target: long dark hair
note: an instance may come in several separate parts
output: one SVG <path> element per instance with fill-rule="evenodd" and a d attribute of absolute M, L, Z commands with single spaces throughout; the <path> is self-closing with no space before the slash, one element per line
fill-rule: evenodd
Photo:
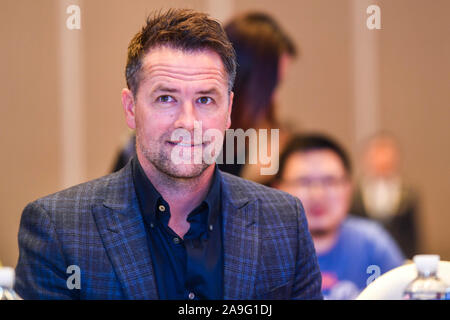
<path fill-rule="evenodd" d="M 256 119 L 265 118 L 270 124 L 275 124 L 274 108 L 272 99 L 274 91 L 279 81 L 279 64 L 280 58 L 285 52 L 291 56 L 296 56 L 296 49 L 294 44 L 273 18 L 266 14 L 257 12 L 251 12 L 237 16 L 226 25 L 224 29 L 236 52 L 237 64 L 236 78 L 233 90 L 234 94 L 233 109 L 231 117 L 233 129 L 240 128 L 245 130 L 254 126 Z"/>

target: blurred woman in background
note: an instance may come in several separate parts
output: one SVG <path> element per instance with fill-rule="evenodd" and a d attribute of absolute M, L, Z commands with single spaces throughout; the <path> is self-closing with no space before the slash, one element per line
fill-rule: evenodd
<path fill-rule="evenodd" d="M 294 43 L 275 20 L 267 14 L 258 12 L 249 12 L 237 16 L 227 23 L 225 30 L 236 52 L 237 62 L 237 74 L 233 90 L 234 95 L 231 119 L 231 129 L 241 129 L 245 131 L 251 128 L 256 129 L 268 129 L 269 134 L 271 129 L 279 129 L 280 138 L 279 143 L 280 150 L 287 140 L 289 135 L 288 130 L 282 127 L 276 117 L 276 93 L 280 83 L 285 77 L 290 62 L 298 54 Z M 248 142 L 244 150 L 235 150 L 234 156 L 235 160 L 233 164 L 225 164 L 219 165 L 221 170 L 261 183 L 266 183 L 274 176 L 265 176 L 260 174 L 261 163 L 253 164 L 248 164 L 248 152 L 249 148 Z M 247 159 L 244 164 L 237 164 L 236 160 L 244 151 Z M 278 161 L 278 157 L 272 157 L 272 161 Z M 226 148 L 224 148 L 224 159 L 226 159 Z M 270 145 L 267 150 L 272 150 Z M 270 135 L 267 139 L 270 143 Z"/>

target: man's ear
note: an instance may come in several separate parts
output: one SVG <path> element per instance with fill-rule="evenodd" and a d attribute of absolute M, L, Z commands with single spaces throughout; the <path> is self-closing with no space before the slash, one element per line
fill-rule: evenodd
<path fill-rule="evenodd" d="M 234 96 L 234 92 L 232 91 L 230 91 L 229 98 L 228 113 L 227 124 L 226 128 L 229 129 L 231 125 L 231 119 L 232 105 Z"/>
<path fill-rule="evenodd" d="M 350 194 L 352 198 L 353 194 L 355 188 L 355 184 L 351 176 L 349 176 L 348 179 L 348 186 L 347 186 L 349 194 Z"/>
<path fill-rule="evenodd" d="M 134 94 L 127 88 L 123 88 L 121 95 L 122 104 L 125 114 L 126 121 L 129 128 L 132 129 L 136 129 L 135 108 Z"/>

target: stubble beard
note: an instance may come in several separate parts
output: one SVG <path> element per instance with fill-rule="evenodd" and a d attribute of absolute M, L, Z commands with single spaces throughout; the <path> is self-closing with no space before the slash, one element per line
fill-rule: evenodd
<path fill-rule="evenodd" d="M 148 162 L 161 173 L 169 178 L 179 180 L 193 179 L 199 177 L 210 165 L 203 161 L 199 164 L 175 164 L 171 158 L 171 148 L 165 145 L 167 139 L 161 137 L 160 141 L 156 141 L 152 143 L 145 144 L 141 138 L 141 135 L 137 129 L 136 134 L 136 141 L 137 147 Z"/>

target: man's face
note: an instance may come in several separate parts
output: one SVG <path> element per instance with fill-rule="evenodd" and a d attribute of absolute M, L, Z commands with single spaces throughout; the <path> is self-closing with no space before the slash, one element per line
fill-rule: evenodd
<path fill-rule="evenodd" d="M 381 177 L 388 178 L 394 176 L 398 174 L 400 158 L 399 151 L 394 141 L 389 138 L 382 138 L 376 138 L 372 141 L 370 143 L 365 153 L 364 158 L 366 173 L 373 177 Z"/>
<path fill-rule="evenodd" d="M 228 91 L 228 76 L 219 55 L 211 50 L 203 50 L 187 52 L 167 47 L 157 47 L 149 50 L 143 59 L 141 71 L 141 79 L 136 97 L 126 88 L 122 93 L 122 102 L 124 106 L 128 126 L 136 131 L 137 151 L 141 161 L 145 161 L 159 171 L 169 176 L 177 178 L 191 178 L 199 176 L 211 164 L 203 163 L 177 163 L 173 161 L 173 150 L 181 150 L 181 153 L 193 155 L 200 150 L 208 146 L 208 142 L 203 141 L 200 135 L 194 133 L 194 123 L 201 124 L 201 130 L 204 134 L 207 129 L 217 129 L 223 134 L 231 124 L 230 117 L 233 94 Z M 191 138 L 191 144 L 187 145 L 173 135 L 174 131 L 180 129 L 188 132 Z M 221 145 L 223 141 L 213 141 L 217 143 Z M 197 125 L 196 129 L 198 134 L 200 128 Z"/>
<path fill-rule="evenodd" d="M 310 231 L 313 236 L 323 235 L 335 231 L 346 217 L 349 206 L 351 194 L 351 183 L 341 160 L 333 151 L 325 150 L 315 150 L 304 152 L 298 152 L 291 155 L 286 162 L 281 183 L 279 184 L 279 188 L 299 198 L 302 202 L 304 206 Z"/>

